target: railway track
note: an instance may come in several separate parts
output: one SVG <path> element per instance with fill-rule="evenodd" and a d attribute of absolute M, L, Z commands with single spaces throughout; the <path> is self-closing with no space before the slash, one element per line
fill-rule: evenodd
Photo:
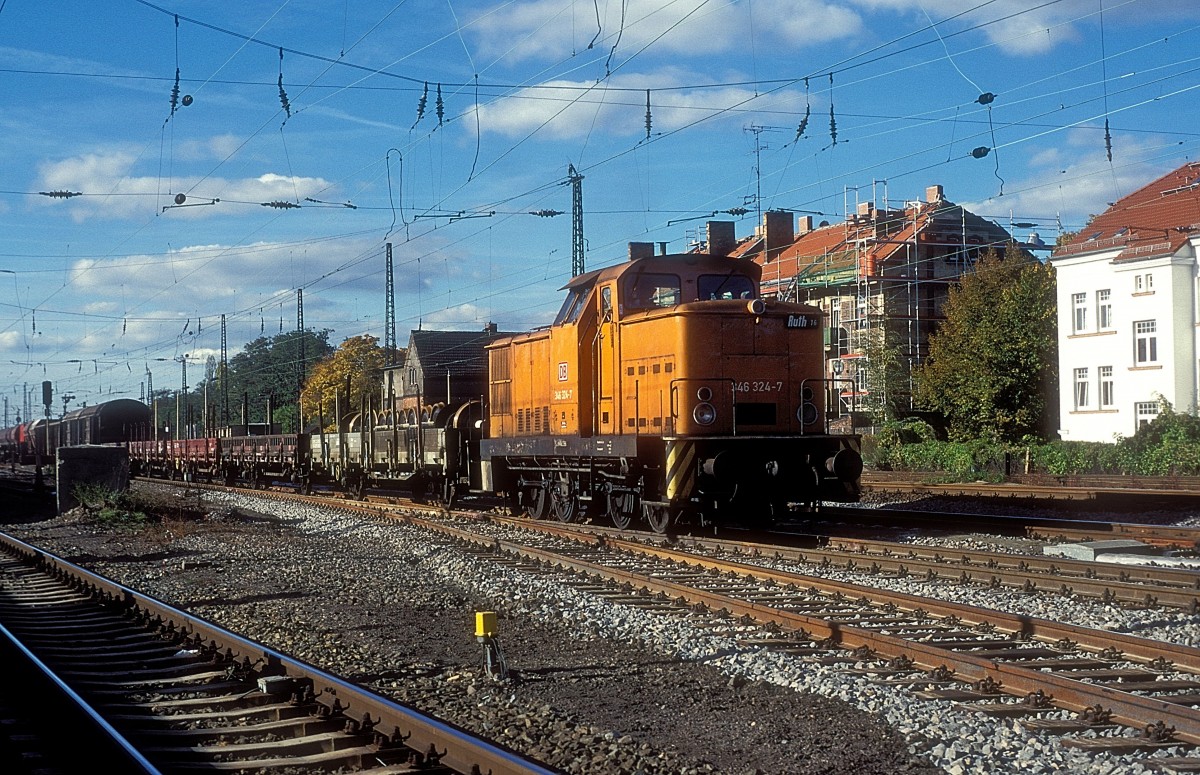
<path fill-rule="evenodd" d="M 1124 635 L 780 571 L 733 560 L 702 556 L 678 547 L 608 537 L 582 540 L 574 529 L 538 524 L 532 529 L 539 537 L 498 537 L 473 526 L 461 527 L 435 520 L 407 518 L 529 566 L 539 573 L 561 573 L 594 590 L 609 585 L 622 602 L 685 613 L 698 607 L 722 613 L 756 627 L 754 636 L 764 648 L 776 648 L 825 664 L 848 664 L 882 682 L 907 684 L 927 698 L 953 702 L 971 710 L 1021 719 L 1027 728 L 1065 736 L 1062 743 L 1096 752 L 1122 753 L 1200 744 L 1200 650 Z M 1177 768 L 1200 767 L 1200 758 L 1170 762 Z"/>
<path fill-rule="evenodd" d="M 873 471 L 864 471 L 861 480 L 863 490 L 869 492 L 898 492 L 923 494 L 999 498 L 1018 498 L 1057 501 L 1093 502 L 1102 499 L 1117 502 L 1124 506 L 1136 506 L 1150 503 L 1167 504 L 1179 499 L 1200 497 L 1200 477 L 1192 476 L 1149 477 L 1126 475 L 1080 475 L 1016 474 L 1006 477 L 1004 482 L 954 482 L 936 481 L 941 474 L 934 472 Z"/>
<path fill-rule="evenodd" d="M 1123 539 L 1140 541 L 1157 547 L 1177 549 L 1200 549 L 1200 527 L 1050 517 L 993 515 L 924 511 L 901 508 L 865 509 L 864 508 L 826 507 L 812 519 L 794 522 L 802 529 L 825 533 L 831 530 L 850 530 L 858 526 L 866 526 L 874 532 L 881 528 L 909 528 L 933 531 L 982 532 L 1044 540 L 1079 542 Z"/>
<path fill-rule="evenodd" d="M 1028 729 L 1058 736 L 1062 744 L 1096 753 L 1118 754 L 1200 746 L 1200 649 L 817 577 L 710 554 L 710 550 L 645 535 L 633 540 L 614 531 L 581 532 L 580 526 L 480 515 L 470 518 L 343 501 L 339 507 L 397 519 L 450 536 L 499 562 L 517 564 L 533 574 L 561 576 L 563 582 L 613 600 L 671 616 L 692 616 L 697 609 L 721 613 L 745 625 L 742 640 L 825 665 L 835 664 L 883 683 L 910 687 L 918 696 L 1001 717 L 1017 719 Z M 1200 769 L 1200 756 L 1154 760 L 1164 771 L 1185 772 Z"/>
<path fill-rule="evenodd" d="M 714 557 L 712 547 L 688 546 L 692 538 L 668 540 L 646 536 L 631 541 L 609 529 L 606 535 L 580 535 L 578 526 L 476 515 L 472 519 L 449 518 L 443 509 L 401 508 L 393 504 L 338 500 L 331 503 L 344 510 L 404 520 L 447 534 L 493 561 L 514 564 L 535 575 L 558 577 L 582 590 L 666 616 L 694 617 L 696 609 L 723 612 L 743 630 L 743 641 L 858 674 L 884 684 L 910 687 L 919 696 L 1006 718 L 1018 718 L 1025 728 L 1059 736 L 1063 744 L 1101 754 L 1200 746 L 1200 650 L 1155 641 L 833 581 L 756 565 L 768 553 L 744 548 L 742 557 Z M 1159 759 L 1153 761 L 1167 773 L 1200 769 L 1200 758 Z M 328 499 L 277 492 L 255 492 L 268 497 L 332 505 Z M 1133 605 L 1148 602 L 1109 584 L 1109 588 Z M 862 548 L 847 542 L 850 555 L 862 554 Z"/>
<path fill-rule="evenodd" d="M 8 661 L 10 675 L 39 677 L 21 684 L 18 718 L 32 730 L 18 756 L 48 763 L 50 772 L 65 757 L 62 773 L 85 771 L 101 763 L 118 772 L 178 772 L 199 770 L 260 773 L 368 770 L 379 773 L 546 774 L 554 771 L 463 731 L 388 700 L 73 565 L 8 536 L 0 535 L 0 611 L 6 656 L 24 655 L 34 667 L 20 668 Z M 29 708 L 38 708 L 38 717 L 30 719 Z"/>

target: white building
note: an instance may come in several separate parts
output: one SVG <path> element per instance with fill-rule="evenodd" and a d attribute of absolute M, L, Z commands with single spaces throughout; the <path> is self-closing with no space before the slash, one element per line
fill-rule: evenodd
<path fill-rule="evenodd" d="M 1115 203 L 1051 256 L 1056 271 L 1058 308 L 1060 437 L 1069 441 L 1113 441 L 1116 436 L 1129 436 L 1159 413 L 1162 398 L 1178 412 L 1197 412 L 1199 371 L 1197 338 L 1200 334 L 1197 251 L 1200 241 L 1200 163 L 1188 163 Z"/>

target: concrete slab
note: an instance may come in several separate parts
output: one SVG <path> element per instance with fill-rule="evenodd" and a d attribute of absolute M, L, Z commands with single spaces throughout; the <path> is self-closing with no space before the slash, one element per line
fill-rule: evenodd
<path fill-rule="evenodd" d="M 1125 555 L 1159 555 L 1162 551 L 1158 548 L 1135 540 L 1125 539 L 1114 539 L 1073 544 L 1048 545 L 1043 548 L 1044 555 L 1053 556 L 1059 556 L 1088 561 L 1094 561 L 1104 555 L 1120 554 Z"/>
<path fill-rule="evenodd" d="M 85 445 L 72 447 L 60 447 L 57 451 L 56 480 L 57 506 L 59 515 L 80 504 L 74 492 L 77 485 L 83 484 L 100 486 L 108 490 L 119 491 L 128 489 L 129 479 L 129 461 L 128 450 L 121 446 L 97 445 Z"/>

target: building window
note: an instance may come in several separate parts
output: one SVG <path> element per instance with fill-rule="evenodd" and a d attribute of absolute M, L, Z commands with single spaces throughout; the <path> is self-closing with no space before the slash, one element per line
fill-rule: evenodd
<path fill-rule="evenodd" d="M 1111 291 L 1107 289 L 1096 291 L 1097 315 L 1097 325 L 1099 330 L 1110 330 L 1113 326 L 1111 295 Z"/>
<path fill-rule="evenodd" d="M 1158 402 L 1137 402 L 1135 406 L 1136 428 L 1139 429 L 1152 422 L 1159 414 L 1159 406 Z"/>
<path fill-rule="evenodd" d="M 1087 319 L 1087 301 L 1085 293 L 1076 293 L 1072 295 L 1073 321 L 1073 333 L 1080 333 L 1086 329 Z"/>
<path fill-rule="evenodd" d="M 1101 408 L 1110 408 L 1115 404 L 1114 395 L 1113 366 L 1102 366 L 1098 367 L 1099 385 L 1099 399 Z"/>
<path fill-rule="evenodd" d="M 1150 272 L 1144 275 L 1134 275 L 1135 293 L 1152 292 L 1153 290 L 1153 276 Z"/>
<path fill-rule="evenodd" d="M 1083 409 L 1087 408 L 1089 402 L 1088 389 L 1088 368 L 1076 368 L 1074 371 L 1074 387 L 1075 409 Z"/>
<path fill-rule="evenodd" d="M 1135 335 L 1135 365 L 1144 365 L 1157 363 L 1157 353 L 1156 320 L 1136 321 L 1134 325 Z"/>

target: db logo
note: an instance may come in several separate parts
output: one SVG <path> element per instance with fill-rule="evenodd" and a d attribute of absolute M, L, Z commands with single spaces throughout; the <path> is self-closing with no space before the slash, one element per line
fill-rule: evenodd
<path fill-rule="evenodd" d="M 569 364 L 566 362 L 560 362 L 558 365 L 558 381 L 563 382 L 568 381 L 569 377 Z"/>

